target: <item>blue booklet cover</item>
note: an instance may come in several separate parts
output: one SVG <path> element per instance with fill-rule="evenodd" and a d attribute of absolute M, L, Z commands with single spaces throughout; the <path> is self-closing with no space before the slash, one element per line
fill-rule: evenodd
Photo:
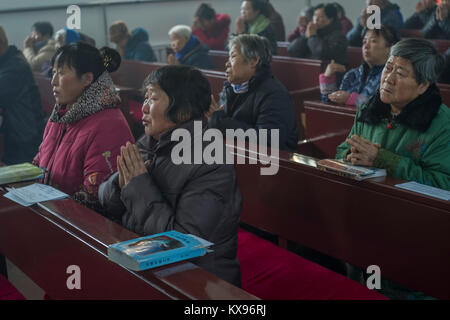
<path fill-rule="evenodd" d="M 179 261 L 204 255 L 208 251 L 207 247 L 213 245 L 212 243 L 193 235 L 185 234 L 173 230 L 153 235 L 130 240 L 118 243 L 108 246 L 108 259 L 132 270 L 139 271 L 157 267 Z"/>

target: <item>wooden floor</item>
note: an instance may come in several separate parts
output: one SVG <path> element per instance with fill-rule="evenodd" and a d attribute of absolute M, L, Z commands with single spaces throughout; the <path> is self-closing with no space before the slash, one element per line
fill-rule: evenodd
<path fill-rule="evenodd" d="M 22 294 L 26 299 L 31 300 L 43 300 L 44 291 L 38 286 L 10 261 L 6 258 L 7 269 L 8 275 L 8 279 Z"/>

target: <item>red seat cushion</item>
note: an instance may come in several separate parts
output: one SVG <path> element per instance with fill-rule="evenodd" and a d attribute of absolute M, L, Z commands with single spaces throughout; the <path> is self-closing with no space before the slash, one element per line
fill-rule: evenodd
<path fill-rule="evenodd" d="M 347 278 L 275 245 L 241 228 L 238 235 L 238 256 L 241 266 L 242 289 L 262 299 L 273 300 L 322 299 L 346 299 L 383 300 L 388 299 L 375 291 L 369 289 L 357 282 Z"/>
<path fill-rule="evenodd" d="M 24 296 L 4 277 L 0 274 L 0 300 L 25 300 Z"/>

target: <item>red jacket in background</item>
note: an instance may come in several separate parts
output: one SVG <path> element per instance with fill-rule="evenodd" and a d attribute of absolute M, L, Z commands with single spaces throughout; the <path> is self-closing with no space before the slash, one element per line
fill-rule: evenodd
<path fill-rule="evenodd" d="M 125 145 L 127 141 L 134 143 L 134 139 L 127 122 L 121 111 L 117 106 L 115 94 L 109 74 L 105 72 L 95 83 L 90 86 L 70 109 L 64 113 L 57 104 L 46 126 L 42 143 L 33 163 L 48 170 L 43 181 L 72 196 L 79 191 L 87 193 L 93 198 L 97 198 L 98 189 L 99 185 L 117 170 L 116 159 L 120 152 L 120 147 Z"/>
<path fill-rule="evenodd" d="M 205 30 L 198 28 L 193 29 L 193 34 L 198 37 L 203 44 L 207 45 L 210 50 L 225 50 L 225 45 L 228 38 L 229 31 L 229 27 L 231 22 L 230 16 L 226 14 L 216 14 L 216 22 L 207 30 Z"/>
<path fill-rule="evenodd" d="M 341 22 L 342 30 L 343 34 L 345 35 L 353 28 L 353 24 L 347 17 L 343 17 L 340 21 Z"/>

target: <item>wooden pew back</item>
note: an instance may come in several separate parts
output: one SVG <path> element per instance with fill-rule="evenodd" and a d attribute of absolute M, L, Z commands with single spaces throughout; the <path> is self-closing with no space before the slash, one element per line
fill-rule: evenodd
<path fill-rule="evenodd" d="M 353 47 L 349 46 L 347 49 L 348 54 L 349 58 L 349 69 L 351 69 L 359 67 L 363 61 L 362 52 L 362 48 L 360 47 Z"/>
<path fill-rule="evenodd" d="M 254 153 L 240 156 L 246 158 L 246 164 L 236 164 L 238 181 L 244 201 L 240 221 L 279 236 L 283 240 L 289 240 L 319 251 L 357 266 L 365 270 L 370 265 L 380 266 L 382 276 L 411 288 L 439 298 L 450 298 L 450 256 L 441 254 L 450 250 L 450 210 L 447 202 L 402 190 L 393 186 L 402 181 L 384 177 L 374 181 L 356 181 L 318 170 L 314 167 L 315 163 L 314 159 L 280 152 L 278 173 L 272 176 L 260 174 L 261 165 L 248 165 L 249 158 L 258 158 Z M 433 261 L 440 261 L 436 265 Z"/>
<path fill-rule="evenodd" d="M 69 199 L 46 202 L 42 206 L 22 207 L 0 195 L 0 251 L 49 295 L 51 299 L 108 299 L 207 300 L 212 299 L 243 300 L 252 300 L 257 298 L 220 279 L 206 271 L 187 261 L 138 272 L 131 271 L 107 259 L 107 245 L 136 238 L 138 235 Z M 81 270 L 82 290 L 69 290 L 66 283 L 69 276 L 66 272 L 67 268 L 75 263 Z"/>
<path fill-rule="evenodd" d="M 54 107 L 56 101 L 55 100 L 51 83 L 51 79 L 39 73 L 34 73 L 34 78 L 38 87 L 40 95 L 42 109 L 45 115 L 48 116 L 50 115 Z"/>
<path fill-rule="evenodd" d="M 277 55 L 280 56 L 284 56 L 288 57 L 289 56 L 288 51 L 289 42 L 285 41 L 287 42 L 277 42 Z"/>
<path fill-rule="evenodd" d="M 290 91 L 298 90 L 315 87 L 318 85 L 320 72 L 322 68 L 322 63 L 320 60 L 304 59 L 279 56 L 274 56 L 272 60 L 271 66 L 273 73 L 286 87 Z M 209 55 L 218 69 L 216 70 L 224 71 L 226 61 L 228 58 L 228 52 L 224 51 L 209 50 Z"/>

